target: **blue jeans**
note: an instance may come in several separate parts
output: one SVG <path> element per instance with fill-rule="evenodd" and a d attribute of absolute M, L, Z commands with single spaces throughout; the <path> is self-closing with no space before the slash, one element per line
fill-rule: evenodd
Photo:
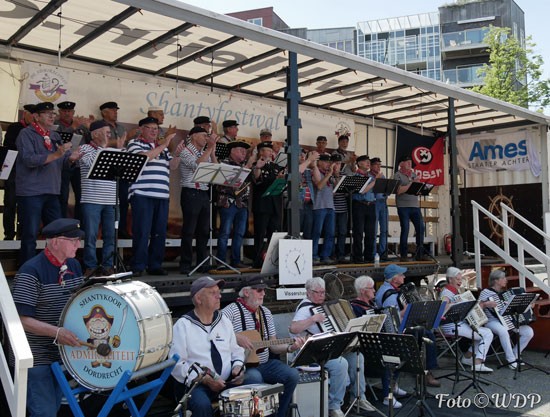
<path fill-rule="evenodd" d="M 357 382 L 359 385 L 359 399 L 366 399 L 365 393 L 366 389 L 366 385 L 364 369 L 364 356 L 360 353 L 358 356 L 356 352 L 352 352 L 344 355 L 344 357 L 348 363 L 348 371 L 350 382 L 350 394 L 352 398 L 355 398 L 357 394 Z M 357 381 L 357 366 L 359 363 L 359 381 Z M 356 359 L 359 358 L 359 361 Z"/>
<path fill-rule="evenodd" d="M 328 371 L 330 382 L 328 396 L 328 410 L 340 410 L 341 406 L 343 402 L 347 386 L 349 385 L 348 366 L 348 362 L 342 357 L 330 360 L 326 364 L 326 370 Z"/>
<path fill-rule="evenodd" d="M 62 392 L 60 387 L 51 369 L 50 365 L 38 365 L 28 369 L 27 394 L 27 417 L 56 417 L 61 404 Z"/>
<path fill-rule="evenodd" d="M 376 210 L 375 237 L 379 234 L 378 254 L 382 257 L 387 257 L 387 249 L 388 227 L 388 208 L 385 200 L 377 199 L 375 204 Z M 374 250 L 373 257 L 377 254 L 376 241 L 374 245 Z"/>
<path fill-rule="evenodd" d="M 17 201 L 18 219 L 21 231 L 21 240 L 20 263 L 21 265 L 29 259 L 36 255 L 36 241 L 42 220 L 44 226 L 53 221 L 61 217 L 61 212 L 59 199 L 59 195 L 49 194 L 34 196 L 18 196 Z"/>
<path fill-rule="evenodd" d="M 335 213 L 334 209 L 325 208 L 327 209 L 319 209 L 313 210 L 313 231 L 312 235 L 313 243 L 313 249 L 312 254 L 314 259 L 319 257 L 318 243 L 323 231 L 324 242 L 321 255 L 319 256 L 323 259 L 329 258 L 332 253 L 334 243 L 335 221 Z"/>
<path fill-rule="evenodd" d="M 418 207 L 398 207 L 398 214 L 401 228 L 400 241 L 400 257 L 407 257 L 407 249 L 408 245 L 407 241 L 409 233 L 410 222 L 412 222 L 415 229 L 416 239 L 416 256 L 420 256 L 423 254 L 424 232 L 424 223 L 420 208 Z"/>
<path fill-rule="evenodd" d="M 85 233 L 84 242 L 84 265 L 86 269 L 90 268 L 93 269 L 97 268 L 98 264 L 96 253 L 96 244 L 99 227 L 101 225 L 103 243 L 102 258 L 102 266 L 106 268 L 112 267 L 115 255 L 114 251 L 115 229 L 114 223 L 115 221 L 115 205 L 105 205 L 89 203 L 82 203 L 81 206 L 83 229 Z"/>
<path fill-rule="evenodd" d="M 266 383 L 270 384 L 281 383 L 284 385 L 284 391 L 280 396 L 279 409 L 277 415 L 279 417 L 285 417 L 295 389 L 299 379 L 299 372 L 294 368 L 292 368 L 277 359 L 269 359 L 268 361 L 254 368 L 248 368 L 245 373 L 244 384 L 249 384 Z"/>
<path fill-rule="evenodd" d="M 238 265 L 241 261 L 241 250 L 244 236 L 246 231 L 248 216 L 248 207 L 237 208 L 235 204 L 231 204 L 228 208 L 221 207 L 219 208 L 220 218 L 220 229 L 219 233 L 217 254 L 218 258 L 225 262 L 226 261 L 227 245 L 228 240 L 231 233 L 231 229 L 233 228 L 233 235 L 231 249 L 231 265 Z"/>
<path fill-rule="evenodd" d="M 169 200 L 165 199 L 151 198 L 137 195 L 133 195 L 131 199 L 132 211 L 132 236 L 133 256 L 131 265 L 134 272 L 142 271 L 146 268 L 152 270 L 161 268 L 164 258 L 168 216 Z"/>

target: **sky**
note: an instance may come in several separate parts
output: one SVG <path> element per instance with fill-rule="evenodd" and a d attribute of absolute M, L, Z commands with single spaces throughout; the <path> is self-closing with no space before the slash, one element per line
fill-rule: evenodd
<path fill-rule="evenodd" d="M 273 6 L 276 14 L 291 27 L 306 27 L 310 29 L 349 26 L 356 26 L 356 22 L 438 11 L 438 7 L 455 1 L 435 0 L 341 0 L 337 1 L 323 0 L 230 0 L 182 0 L 183 2 L 223 14 L 227 13 Z M 531 35 L 535 44 L 534 53 L 542 56 L 545 65 L 543 78 L 550 78 L 550 29 L 547 25 L 550 14 L 550 2 L 546 0 L 515 0 L 518 5 L 525 13 L 526 36 Z"/>

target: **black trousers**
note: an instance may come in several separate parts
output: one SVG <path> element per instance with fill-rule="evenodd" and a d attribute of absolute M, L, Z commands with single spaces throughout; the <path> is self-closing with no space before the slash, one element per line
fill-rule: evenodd
<path fill-rule="evenodd" d="M 208 256 L 207 246 L 209 237 L 210 221 L 210 202 L 209 191 L 205 191 L 188 188 L 182 188 L 181 191 L 180 203 L 183 217 L 182 226 L 180 265 L 180 269 L 189 269 L 192 263 L 193 255 L 192 240 L 196 238 L 196 261 L 199 263 Z"/>
<path fill-rule="evenodd" d="M 352 252 L 352 259 L 355 261 L 373 262 L 373 258 L 375 237 L 376 213 L 376 207 L 374 203 L 367 205 L 363 202 L 353 201 L 352 206 L 352 219 L 353 223 L 352 228 L 353 243 Z"/>

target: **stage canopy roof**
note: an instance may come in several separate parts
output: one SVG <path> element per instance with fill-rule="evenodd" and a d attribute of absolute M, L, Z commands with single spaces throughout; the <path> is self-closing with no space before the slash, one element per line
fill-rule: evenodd
<path fill-rule="evenodd" d="M 60 57 L 61 62 L 66 59 L 95 63 L 110 67 L 138 72 L 265 98 L 283 100 L 286 84 L 285 69 L 288 65 L 288 51 L 296 52 L 298 59 L 299 88 L 303 105 L 405 126 L 428 129 L 441 133 L 447 132 L 448 98 L 455 98 L 455 119 L 458 133 L 463 133 L 537 124 L 549 125 L 550 120 L 547 116 L 366 59 L 173 0 L 50 0 L 9 0 L 0 2 L 0 53 L 5 57 L 20 58 L 19 53 L 34 51 Z"/>

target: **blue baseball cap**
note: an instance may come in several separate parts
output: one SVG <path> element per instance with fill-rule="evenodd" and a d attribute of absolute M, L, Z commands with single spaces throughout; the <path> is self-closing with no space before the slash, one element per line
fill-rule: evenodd
<path fill-rule="evenodd" d="M 401 274 L 403 274 L 407 271 L 407 267 L 402 267 L 398 265 L 394 264 L 388 264 L 384 270 L 384 277 L 386 281 L 387 281 L 391 280 L 394 276 Z"/>

